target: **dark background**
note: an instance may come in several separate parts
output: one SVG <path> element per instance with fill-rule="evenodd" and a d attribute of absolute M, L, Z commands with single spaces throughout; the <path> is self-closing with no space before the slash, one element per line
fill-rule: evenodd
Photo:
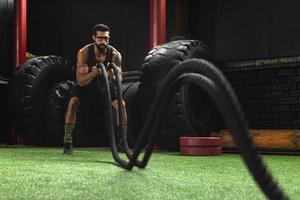
<path fill-rule="evenodd" d="M 101 23 L 106 23 L 111 29 L 111 45 L 120 51 L 123 57 L 123 63 L 125 68 L 139 68 L 149 48 L 149 10 L 148 1 L 133 0 L 129 1 L 105 0 L 92 0 L 82 1 L 60 0 L 46 0 L 41 1 L 35 0 L 28 0 L 28 50 L 37 55 L 48 55 L 53 54 L 62 56 L 68 59 L 70 64 L 74 65 L 76 61 L 76 54 L 79 49 L 85 45 L 92 42 L 92 29 L 94 24 Z"/>
<path fill-rule="evenodd" d="M 300 1 L 292 0 L 261 1 L 257 0 L 247 1 L 233 0 L 229 1 L 215 0 L 186 0 L 187 7 L 186 16 L 183 16 L 184 28 L 186 38 L 202 40 L 210 47 L 216 60 L 220 62 L 242 60 L 300 55 L 300 25 L 298 25 Z M 72 66 L 76 61 L 76 52 L 84 45 L 91 42 L 91 30 L 94 24 L 103 22 L 111 26 L 111 43 L 122 53 L 125 70 L 139 69 L 149 49 L 149 0 L 141 0 L 122 1 L 114 0 L 92 0 L 82 1 L 60 0 L 28 0 L 28 51 L 37 55 L 59 55 L 68 59 Z M 13 0 L 0 0 L 0 18 L 1 22 L 0 31 L 1 35 L 0 40 L 0 75 L 9 77 L 11 73 L 13 54 Z M 167 41 L 176 34 L 176 17 L 175 10 L 176 0 L 167 0 Z"/>
<path fill-rule="evenodd" d="M 197 39 L 206 43 L 210 48 L 215 60 L 224 71 L 241 101 L 251 128 L 299 128 L 300 120 L 300 62 L 278 66 L 268 66 L 264 70 L 261 66 L 235 71 L 227 71 L 221 67 L 231 61 L 236 61 L 256 59 L 296 56 L 300 56 L 300 26 L 299 22 L 300 16 L 300 0 L 276 0 L 272 1 L 248 0 L 233 0 L 229 1 L 219 0 L 166 0 L 167 20 L 166 41 L 170 41 L 173 36 L 180 35 L 184 36 L 188 39 Z M 115 47 L 121 52 L 125 71 L 139 69 L 149 49 L 149 32 L 150 4 L 149 0 L 132 0 L 128 1 L 110 0 L 27 0 L 28 5 L 27 16 L 28 20 L 27 45 L 27 50 L 36 55 L 57 55 L 66 58 L 73 67 L 76 62 L 76 52 L 83 46 L 92 42 L 92 26 L 98 23 L 104 23 L 109 25 L 111 29 L 111 45 Z M 6 104 L 9 88 L 7 83 L 1 81 L 12 77 L 14 35 L 13 0 L 0 0 L 0 116 L 0 133 L 8 132 L 7 128 L 9 123 L 7 117 Z M 0 142 L 9 139 L 2 139 L 4 134 L 0 135 Z M 176 12 L 180 8 L 180 13 Z"/>
<path fill-rule="evenodd" d="M 219 0 L 189 0 L 189 20 L 190 34 L 192 38 L 196 38 L 204 41 L 210 46 L 215 57 L 218 61 L 241 60 L 276 57 L 282 57 L 300 54 L 300 27 L 299 22 L 300 14 L 299 9 L 300 5 L 300 1 L 294 0 L 281 0 L 267 1 L 253 0 L 249 1 L 241 0 L 233 0 L 229 1 Z"/>
<path fill-rule="evenodd" d="M 13 58 L 13 11 L 14 9 L 13 4 L 13 0 L 0 0 L 0 76 L 8 77 L 10 76 L 12 72 Z"/>

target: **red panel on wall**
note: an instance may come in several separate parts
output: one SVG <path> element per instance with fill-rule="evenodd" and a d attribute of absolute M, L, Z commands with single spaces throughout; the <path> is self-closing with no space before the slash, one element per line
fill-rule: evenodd
<path fill-rule="evenodd" d="M 166 1 L 164 0 L 150 0 L 150 47 L 151 49 L 156 46 L 160 44 L 165 43 L 166 39 Z"/>
<path fill-rule="evenodd" d="M 19 65 L 25 62 L 26 55 L 26 51 L 27 29 L 27 0 L 15 0 L 15 46 L 14 65 L 14 69 Z"/>

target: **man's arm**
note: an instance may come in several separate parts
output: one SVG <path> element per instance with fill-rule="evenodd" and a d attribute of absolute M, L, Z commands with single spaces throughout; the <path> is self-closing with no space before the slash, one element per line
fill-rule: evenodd
<path fill-rule="evenodd" d="M 122 82 L 122 67 L 121 69 L 122 59 L 121 55 L 118 51 L 114 51 L 113 53 L 113 57 L 112 59 L 113 63 L 117 66 L 118 72 L 118 73 L 120 76 Z M 114 77 L 113 79 L 115 79 Z"/>
<path fill-rule="evenodd" d="M 77 55 L 77 68 L 76 72 L 77 82 L 79 86 L 84 86 L 89 84 L 93 79 L 95 77 L 98 75 L 100 75 L 100 71 L 95 66 L 93 67 L 91 72 L 89 72 L 89 68 L 86 62 L 87 58 L 87 49 L 80 49 Z"/>

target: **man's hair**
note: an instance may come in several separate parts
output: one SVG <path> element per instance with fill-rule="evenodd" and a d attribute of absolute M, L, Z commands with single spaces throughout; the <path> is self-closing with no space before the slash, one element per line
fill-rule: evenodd
<path fill-rule="evenodd" d="M 108 26 L 104 24 L 98 24 L 94 26 L 93 29 L 93 35 L 95 36 L 97 31 L 106 32 L 106 31 L 110 32 L 110 30 Z"/>

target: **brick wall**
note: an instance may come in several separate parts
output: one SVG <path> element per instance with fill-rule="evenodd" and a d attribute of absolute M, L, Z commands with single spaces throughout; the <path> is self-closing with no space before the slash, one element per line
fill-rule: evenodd
<path fill-rule="evenodd" d="M 231 83 L 243 107 L 251 128 L 276 128 L 289 129 L 300 128 L 300 57 L 294 57 L 292 58 L 270 59 L 251 61 L 228 63 L 223 67 L 224 72 Z"/>

